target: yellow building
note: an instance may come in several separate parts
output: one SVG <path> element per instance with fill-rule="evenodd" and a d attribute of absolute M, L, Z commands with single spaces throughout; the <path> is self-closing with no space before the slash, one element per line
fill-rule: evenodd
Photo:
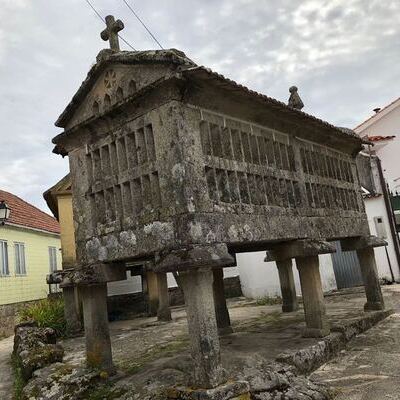
<path fill-rule="evenodd" d="M 47 297 L 49 290 L 46 280 L 46 276 L 50 271 L 61 268 L 60 237 L 60 230 L 58 222 L 52 217 L 11 193 L 0 190 L 0 202 L 5 202 L 11 211 L 8 219 L 0 227 L 0 335 L 5 334 L 12 328 L 15 311 L 22 303 Z"/>

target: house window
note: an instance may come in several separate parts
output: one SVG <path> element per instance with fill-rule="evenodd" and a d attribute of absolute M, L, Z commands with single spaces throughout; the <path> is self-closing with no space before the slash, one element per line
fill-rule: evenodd
<path fill-rule="evenodd" d="M 15 253 L 15 271 L 16 275 L 26 275 L 26 271 L 25 252 L 25 247 L 24 243 L 14 243 Z"/>
<path fill-rule="evenodd" d="M 57 248 L 55 247 L 49 247 L 49 258 L 50 272 L 53 272 L 57 270 Z"/>
<path fill-rule="evenodd" d="M 0 275 L 3 276 L 8 276 L 9 274 L 8 252 L 8 246 L 7 241 L 0 240 Z"/>

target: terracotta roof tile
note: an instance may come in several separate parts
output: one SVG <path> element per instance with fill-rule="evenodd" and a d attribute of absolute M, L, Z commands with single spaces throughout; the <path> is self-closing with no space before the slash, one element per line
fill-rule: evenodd
<path fill-rule="evenodd" d="M 16 196 L 6 191 L 0 190 L 0 201 L 5 201 L 11 210 L 10 217 L 8 221 L 9 223 L 31 228 L 59 234 L 60 232 L 60 226 L 56 219 Z"/>
<path fill-rule="evenodd" d="M 372 142 L 376 142 L 381 141 L 390 140 L 396 137 L 395 135 L 389 136 L 382 136 L 378 135 L 374 136 L 369 136 L 367 135 L 366 139 Z"/>

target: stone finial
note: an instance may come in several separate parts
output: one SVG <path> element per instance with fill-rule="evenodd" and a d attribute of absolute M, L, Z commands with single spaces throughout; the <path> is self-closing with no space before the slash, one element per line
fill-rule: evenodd
<path fill-rule="evenodd" d="M 105 19 L 107 28 L 103 30 L 100 35 L 103 40 L 105 41 L 109 40 L 111 50 L 118 51 L 120 51 L 118 32 L 124 29 L 124 25 L 122 21 L 120 20 L 116 20 L 115 22 L 114 16 L 110 15 L 108 15 Z"/>
<path fill-rule="evenodd" d="M 301 110 L 304 106 L 304 104 L 301 99 L 298 93 L 298 88 L 295 86 L 291 86 L 289 89 L 290 94 L 291 92 L 288 102 L 288 106 L 296 109 Z"/>

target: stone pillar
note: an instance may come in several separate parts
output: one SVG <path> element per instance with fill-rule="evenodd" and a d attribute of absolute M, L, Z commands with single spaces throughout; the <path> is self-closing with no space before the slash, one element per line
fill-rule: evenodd
<path fill-rule="evenodd" d="M 109 372 L 113 372 L 114 368 L 112 360 L 112 355 L 107 308 L 107 283 L 100 283 L 98 284 L 81 286 L 80 291 L 82 299 L 86 345 L 86 355 L 88 367 L 95 368 Z"/>
<path fill-rule="evenodd" d="M 220 335 L 228 334 L 233 332 L 230 319 L 229 312 L 227 307 L 225 295 L 224 285 L 223 268 L 217 268 L 213 270 L 213 288 L 215 307 L 215 311 L 217 323 L 218 331 Z"/>
<path fill-rule="evenodd" d="M 66 325 L 68 334 L 75 334 L 81 331 L 82 327 L 81 323 L 81 319 L 79 310 L 78 297 L 76 293 L 77 289 L 73 286 L 67 286 L 63 288 L 64 310 L 64 316 L 66 321 Z"/>
<path fill-rule="evenodd" d="M 158 296 L 158 305 L 157 316 L 159 321 L 170 321 L 172 320 L 171 316 L 171 312 L 169 306 L 169 295 L 168 290 L 167 273 L 156 273 L 157 280 Z"/>
<path fill-rule="evenodd" d="M 380 287 L 378 274 L 376 264 L 374 250 L 372 247 L 361 248 L 356 250 L 359 261 L 360 266 L 363 279 L 364 285 L 367 301 L 364 306 L 364 310 L 367 311 L 384 310 L 384 302 Z"/>
<path fill-rule="evenodd" d="M 157 314 L 158 309 L 159 305 L 159 300 L 158 283 L 157 276 L 155 272 L 149 270 L 149 271 L 146 272 L 147 281 L 148 297 L 148 315 L 151 316 L 156 316 Z"/>
<path fill-rule="evenodd" d="M 187 314 L 191 352 L 193 361 L 194 385 L 205 389 L 215 387 L 222 383 L 224 376 L 224 371 L 221 365 L 220 354 L 220 346 L 217 326 L 215 314 L 215 308 L 213 290 L 213 273 L 211 269 L 194 269 L 180 272 L 180 274 L 185 300 Z"/>
<path fill-rule="evenodd" d="M 327 320 L 319 268 L 319 260 L 317 255 L 311 255 L 313 256 L 301 257 L 296 257 L 296 264 L 299 272 L 305 313 L 306 328 L 303 332 L 303 337 L 322 337 L 326 336 L 330 333 L 329 324 Z"/>
<path fill-rule="evenodd" d="M 293 273 L 292 266 L 292 259 L 285 259 L 283 260 L 277 260 L 276 262 L 278 270 L 281 290 L 283 303 L 282 306 L 282 312 L 290 312 L 297 311 L 299 307 L 298 305 L 295 286 Z"/>

